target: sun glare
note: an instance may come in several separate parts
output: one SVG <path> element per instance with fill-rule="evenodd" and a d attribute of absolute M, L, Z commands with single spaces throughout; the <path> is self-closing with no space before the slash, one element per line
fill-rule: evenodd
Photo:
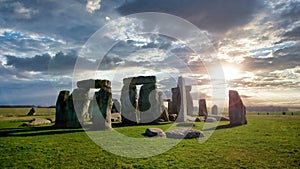
<path fill-rule="evenodd" d="M 237 67 L 227 66 L 223 66 L 223 70 L 224 74 L 226 80 L 232 80 L 237 79 L 241 77 L 240 71 Z"/>

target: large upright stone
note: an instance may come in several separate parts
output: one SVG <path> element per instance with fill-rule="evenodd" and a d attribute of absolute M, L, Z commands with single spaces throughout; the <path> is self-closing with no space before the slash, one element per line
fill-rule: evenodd
<path fill-rule="evenodd" d="M 150 83 L 148 84 L 144 84 L 140 89 L 139 97 L 138 102 L 138 107 L 140 115 L 140 123 L 157 123 L 160 116 L 160 109 L 158 101 L 158 96 L 155 83 Z"/>
<path fill-rule="evenodd" d="M 123 79 L 123 87 L 121 93 L 121 109 L 122 123 L 126 125 L 135 124 L 137 123 L 137 117 L 136 113 L 137 109 L 137 92 L 136 87 L 135 85 L 131 85 L 131 79 L 129 78 L 125 78 L 127 79 Z"/>
<path fill-rule="evenodd" d="M 88 113 L 88 106 L 89 102 L 88 93 L 89 90 L 81 88 L 77 89 L 74 89 L 72 93 L 73 98 L 74 108 L 76 112 L 78 119 L 81 122 L 83 122 L 85 118 L 87 118 L 89 116 Z"/>
<path fill-rule="evenodd" d="M 171 113 L 174 114 L 178 114 L 180 112 L 181 102 L 181 96 L 179 87 L 176 87 L 171 89 L 172 93 L 172 100 Z"/>
<path fill-rule="evenodd" d="M 190 93 L 191 89 L 191 86 L 186 86 L 185 89 L 186 87 L 186 92 L 187 106 L 187 114 L 191 116 L 195 115 L 193 113 L 193 101 L 192 97 Z"/>
<path fill-rule="evenodd" d="M 213 115 L 218 115 L 218 109 L 217 105 L 214 105 L 211 109 L 212 116 Z"/>
<path fill-rule="evenodd" d="M 187 120 L 187 100 L 186 96 L 185 81 L 182 77 L 179 77 L 178 80 L 178 85 L 180 92 L 181 99 L 180 104 L 181 102 L 180 107 L 180 112 L 178 114 L 177 120 L 175 121 L 182 122 Z"/>
<path fill-rule="evenodd" d="M 160 110 L 159 108 L 160 119 L 164 121 L 169 121 L 169 115 L 168 110 L 165 106 L 164 103 L 163 94 L 162 92 L 158 92 L 158 102 L 159 106 Z"/>
<path fill-rule="evenodd" d="M 111 112 L 113 103 L 112 100 L 112 96 L 111 89 L 108 87 L 104 88 L 102 88 L 97 92 L 95 92 L 95 98 L 99 111 L 100 112 L 94 111 L 94 113 L 92 119 L 93 124 L 93 128 L 100 129 L 111 129 Z"/>
<path fill-rule="evenodd" d="M 240 125 L 247 124 L 246 115 L 246 109 L 237 91 L 231 90 L 229 92 L 229 112 L 230 124 L 233 125 Z"/>
<path fill-rule="evenodd" d="M 77 128 L 81 127 L 81 125 L 77 116 L 77 114 L 74 107 L 73 96 L 73 92 L 68 98 L 67 100 L 66 113 L 65 112 L 66 118 L 66 127 L 69 128 Z"/>
<path fill-rule="evenodd" d="M 69 94 L 70 92 L 66 90 L 62 90 L 64 91 L 60 91 L 56 102 L 56 107 L 55 122 L 55 126 L 60 127 L 65 127 L 66 125 L 66 115 L 68 107 L 68 100 Z"/>
<path fill-rule="evenodd" d="M 205 118 L 207 118 L 207 114 L 208 114 L 207 110 L 206 101 L 205 99 L 200 99 L 199 102 L 199 116 L 205 116 Z"/>

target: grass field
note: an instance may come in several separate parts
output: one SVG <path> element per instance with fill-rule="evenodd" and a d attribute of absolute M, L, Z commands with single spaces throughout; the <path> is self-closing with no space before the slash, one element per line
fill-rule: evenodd
<path fill-rule="evenodd" d="M 199 143 L 198 139 L 193 139 L 183 140 L 171 149 L 159 155 L 153 157 L 137 159 L 118 156 L 104 150 L 93 142 L 82 129 L 52 129 L 46 126 L 34 127 L 18 127 L 24 122 L 30 119 L 26 117 L 5 117 L 0 118 L 0 152 L 1 156 L 0 161 L 0 168 L 300 168 L 300 116 L 283 115 L 265 115 L 259 116 L 250 114 L 248 117 L 248 124 L 243 126 L 217 129 L 207 141 L 201 144 Z M 149 127 L 157 127 L 165 130 L 172 124 L 165 124 L 161 125 L 147 125 L 130 127 L 115 127 L 114 130 L 131 137 L 143 138 L 142 133 Z M 200 122 L 196 122 L 195 129 L 201 129 L 204 124 Z M 220 126 L 229 123 L 223 121 Z M 45 117 L 49 117 L 48 113 Z"/>

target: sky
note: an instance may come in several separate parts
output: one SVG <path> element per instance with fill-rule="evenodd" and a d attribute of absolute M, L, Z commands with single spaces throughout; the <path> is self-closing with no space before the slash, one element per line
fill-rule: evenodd
<path fill-rule="evenodd" d="M 119 99 L 123 78 L 144 75 L 157 75 L 157 86 L 167 99 L 171 96 L 171 88 L 177 86 L 177 77 L 184 76 L 187 85 L 192 85 L 191 93 L 195 102 L 201 98 L 206 98 L 210 107 L 215 96 L 213 92 L 214 72 L 222 68 L 225 80 L 224 87 L 226 96 L 218 95 L 220 97 L 227 97 L 229 90 L 238 90 L 246 106 L 262 106 L 266 105 L 283 106 L 300 106 L 300 0 L 294 0 L 187 0 L 66 0 L 62 1 L 46 0 L 15 1 L 11 0 L 0 0 L 0 105 L 16 105 L 25 104 L 49 106 L 55 104 L 57 96 L 60 90 L 73 90 L 74 86 L 74 80 L 94 78 L 112 80 L 113 98 Z M 190 38 L 183 42 L 176 38 L 154 33 L 136 34 L 140 29 L 148 26 L 139 18 L 128 18 L 124 16 L 142 12 L 159 12 L 173 15 L 186 20 L 200 30 L 203 36 L 203 44 L 214 50 L 202 51 L 201 56 L 189 46 L 194 43 Z M 82 55 L 82 51 L 85 45 L 91 43 L 104 45 L 111 41 L 116 43 L 103 57 Z M 179 30 L 180 35 L 190 35 L 194 34 L 184 27 L 168 26 L 169 32 Z M 102 29 L 107 30 L 100 41 L 91 41 L 91 37 Z M 213 56 L 215 62 L 221 63 L 217 67 L 207 63 L 202 56 Z M 162 30 L 161 24 L 171 25 L 171 21 L 160 19 L 158 25 L 154 26 L 156 30 Z M 81 58 L 82 67 L 78 71 L 78 58 Z M 76 71 L 80 72 L 80 77 L 74 77 Z M 99 50 L 105 47 L 98 46 Z"/>

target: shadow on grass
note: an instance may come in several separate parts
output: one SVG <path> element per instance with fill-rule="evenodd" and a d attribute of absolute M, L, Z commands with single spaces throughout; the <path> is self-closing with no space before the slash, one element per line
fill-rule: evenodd
<path fill-rule="evenodd" d="M 112 123 L 112 128 L 128 127 L 133 126 L 150 126 L 154 125 L 152 126 L 167 125 L 172 123 L 174 122 L 161 122 L 157 123 L 143 124 L 129 124 L 125 125 L 127 124 L 117 123 Z"/>
<path fill-rule="evenodd" d="M 53 125 L 51 126 L 29 126 L 14 128 L 4 128 L 0 129 L 0 137 L 8 137 L 37 136 L 45 135 L 62 134 L 80 132 L 91 131 L 95 131 L 100 129 L 93 129 L 92 125 L 85 124 L 84 126 L 83 124 L 83 128 L 60 128 Z M 125 125 L 121 123 L 112 123 L 112 127 L 114 128 L 118 128 L 128 126 L 133 126 L 133 125 Z M 163 122 L 165 123 L 147 124 L 138 124 L 134 125 L 135 126 L 163 125 L 166 125 L 170 123 L 166 122 Z"/>
<path fill-rule="evenodd" d="M 237 125 L 227 124 L 223 124 L 225 125 L 221 125 L 216 127 L 209 128 L 202 131 L 206 131 L 215 130 L 225 129 L 237 127 L 241 126 L 243 125 Z"/>
<path fill-rule="evenodd" d="M 0 129 L 0 137 L 11 137 L 30 136 L 35 136 L 46 135 L 61 134 L 79 132 L 84 132 L 83 128 L 64 129 L 55 127 L 56 126 L 41 126 L 37 127 L 28 127 L 10 128 Z"/>

